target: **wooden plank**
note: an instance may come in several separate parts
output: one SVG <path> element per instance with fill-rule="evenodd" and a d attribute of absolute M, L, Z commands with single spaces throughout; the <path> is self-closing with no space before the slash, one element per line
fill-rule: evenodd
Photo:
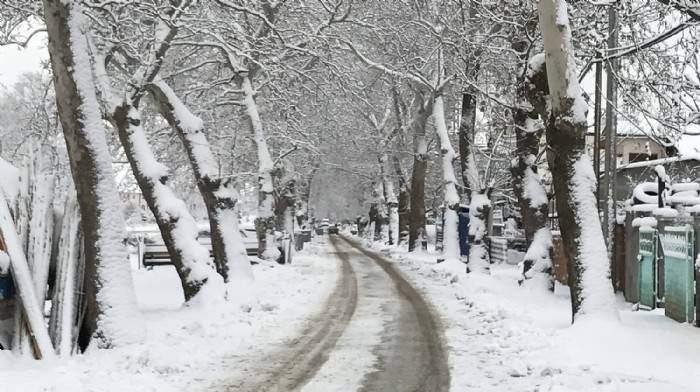
<path fill-rule="evenodd" d="M 50 358 L 56 356 L 49 336 L 48 329 L 44 322 L 43 307 L 39 302 L 26 258 L 22 249 L 20 240 L 15 228 L 8 206 L 4 200 L 0 200 L 0 239 L 10 258 L 10 266 L 17 293 L 17 302 L 22 311 L 24 322 L 27 328 L 32 348 L 36 359 Z"/>

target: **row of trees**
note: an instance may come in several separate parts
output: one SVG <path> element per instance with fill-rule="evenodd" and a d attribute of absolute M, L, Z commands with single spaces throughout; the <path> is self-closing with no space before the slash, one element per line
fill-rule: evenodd
<path fill-rule="evenodd" d="M 419 249 L 425 234 L 426 212 L 445 206 L 445 266 L 461 273 L 456 221 L 460 204 L 469 204 L 472 242 L 468 272 L 488 273 L 489 263 L 485 240 L 492 203 L 500 198 L 518 206 L 529 248 L 525 258 L 526 276 L 547 270 L 552 237 L 546 224 L 549 200 L 554 193 L 564 245 L 570 260 L 573 315 L 612 309 L 603 231 L 597 218 L 596 177 L 585 147 L 588 102 L 579 81 L 594 64 L 617 61 L 608 78 L 624 92 L 621 103 L 612 102 L 609 116 L 639 116 L 664 126 L 654 128 L 655 138 L 677 137 L 683 125 L 697 121 L 695 105 L 697 56 L 691 54 L 696 33 L 689 24 L 698 15 L 685 4 L 577 4 L 569 13 L 563 0 L 486 2 L 470 1 L 217 0 L 213 1 L 167 0 L 120 2 L 93 0 L 3 1 L 3 42 L 21 44 L 35 34 L 26 25 L 47 31 L 53 84 L 34 81 L 27 101 L 32 103 L 29 124 L 21 133 L 46 144 L 71 172 L 80 212 L 84 246 L 87 309 L 80 331 L 84 348 L 92 337 L 103 348 L 139 340 L 141 330 L 127 266 L 124 227 L 111 161 L 127 162 L 181 278 L 185 299 L 211 301 L 236 295 L 238 289 L 252 283 L 252 273 L 238 230 L 239 189 L 251 177 L 257 184 L 258 200 L 256 225 L 262 257 L 276 259 L 274 232 L 306 221 L 314 183 L 354 183 L 364 190 L 378 237 L 393 245 L 405 244 L 411 251 Z M 197 190 L 211 226 L 214 261 L 197 241 L 198 230 L 184 190 Z M 606 48 L 608 22 L 600 10 L 615 8 L 620 46 Z M 660 36 L 648 26 L 652 20 L 669 30 Z M 660 87 L 672 85 L 674 93 L 669 95 Z M 669 75 L 658 72 L 661 67 L 674 70 Z"/>

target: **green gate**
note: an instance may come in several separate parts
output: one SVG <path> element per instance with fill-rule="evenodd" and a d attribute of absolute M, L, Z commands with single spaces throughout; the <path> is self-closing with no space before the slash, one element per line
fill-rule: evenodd
<path fill-rule="evenodd" d="M 664 257 L 664 291 L 665 315 L 679 322 L 694 322 L 694 286 L 693 253 L 694 233 L 691 226 L 671 226 L 665 228 L 659 234 L 660 242 Z"/>
<path fill-rule="evenodd" d="M 657 234 L 656 229 L 645 226 L 639 227 L 639 251 L 638 255 L 639 265 L 639 297 L 640 305 L 647 308 L 652 309 L 656 307 L 655 290 L 655 280 L 656 252 Z"/>

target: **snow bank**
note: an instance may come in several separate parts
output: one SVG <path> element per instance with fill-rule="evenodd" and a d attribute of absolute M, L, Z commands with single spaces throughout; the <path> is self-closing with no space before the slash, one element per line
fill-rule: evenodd
<path fill-rule="evenodd" d="M 620 312 L 621 322 L 581 319 L 572 327 L 570 299 L 566 287 L 558 286 L 554 294 L 535 286 L 517 286 L 520 271 L 515 266 L 501 265 L 492 266 L 492 275 L 471 275 L 451 285 L 432 268 L 433 254 L 395 252 L 396 264 L 411 281 L 426 294 L 443 321 L 451 371 L 451 390 L 465 392 L 540 391 L 563 392 L 689 392 L 697 390 L 697 381 L 700 377 L 700 329 L 677 323 L 663 316 L 663 310 L 651 312 L 632 311 L 630 305 L 620 299 L 613 305 Z"/>
<path fill-rule="evenodd" d="M 657 226 L 657 222 L 656 218 L 652 217 L 637 217 L 632 220 L 632 226 L 635 227 L 640 227 L 644 226 L 649 227 L 655 227 Z"/>
<path fill-rule="evenodd" d="M 126 390 L 135 392 L 160 391 L 207 390 L 207 379 L 244 377 L 251 359 L 285 341 L 299 331 L 309 315 L 320 310 L 326 298 L 334 287 L 337 264 L 305 251 L 296 255 L 294 265 L 259 264 L 255 268 L 257 287 L 251 294 L 256 300 L 246 308 L 232 307 L 227 304 L 200 306 L 195 305 L 183 306 L 184 298 L 175 270 L 171 267 L 157 267 L 152 270 L 133 270 L 138 305 L 145 319 L 147 340 L 143 343 L 109 350 L 92 350 L 86 354 L 55 361 L 36 361 L 18 358 L 9 351 L 0 351 L 0 377 L 2 390 L 30 392 L 48 391 L 59 392 L 85 391 L 118 392 Z"/>

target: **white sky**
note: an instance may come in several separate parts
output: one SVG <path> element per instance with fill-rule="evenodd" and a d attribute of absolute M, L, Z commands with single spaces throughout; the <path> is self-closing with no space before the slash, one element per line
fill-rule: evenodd
<path fill-rule="evenodd" d="M 46 46 L 46 33 L 41 33 L 33 37 L 27 48 L 21 48 L 14 45 L 0 46 L 0 84 L 9 87 L 16 82 L 21 74 L 41 70 L 41 63 L 49 58 L 48 52 Z"/>

